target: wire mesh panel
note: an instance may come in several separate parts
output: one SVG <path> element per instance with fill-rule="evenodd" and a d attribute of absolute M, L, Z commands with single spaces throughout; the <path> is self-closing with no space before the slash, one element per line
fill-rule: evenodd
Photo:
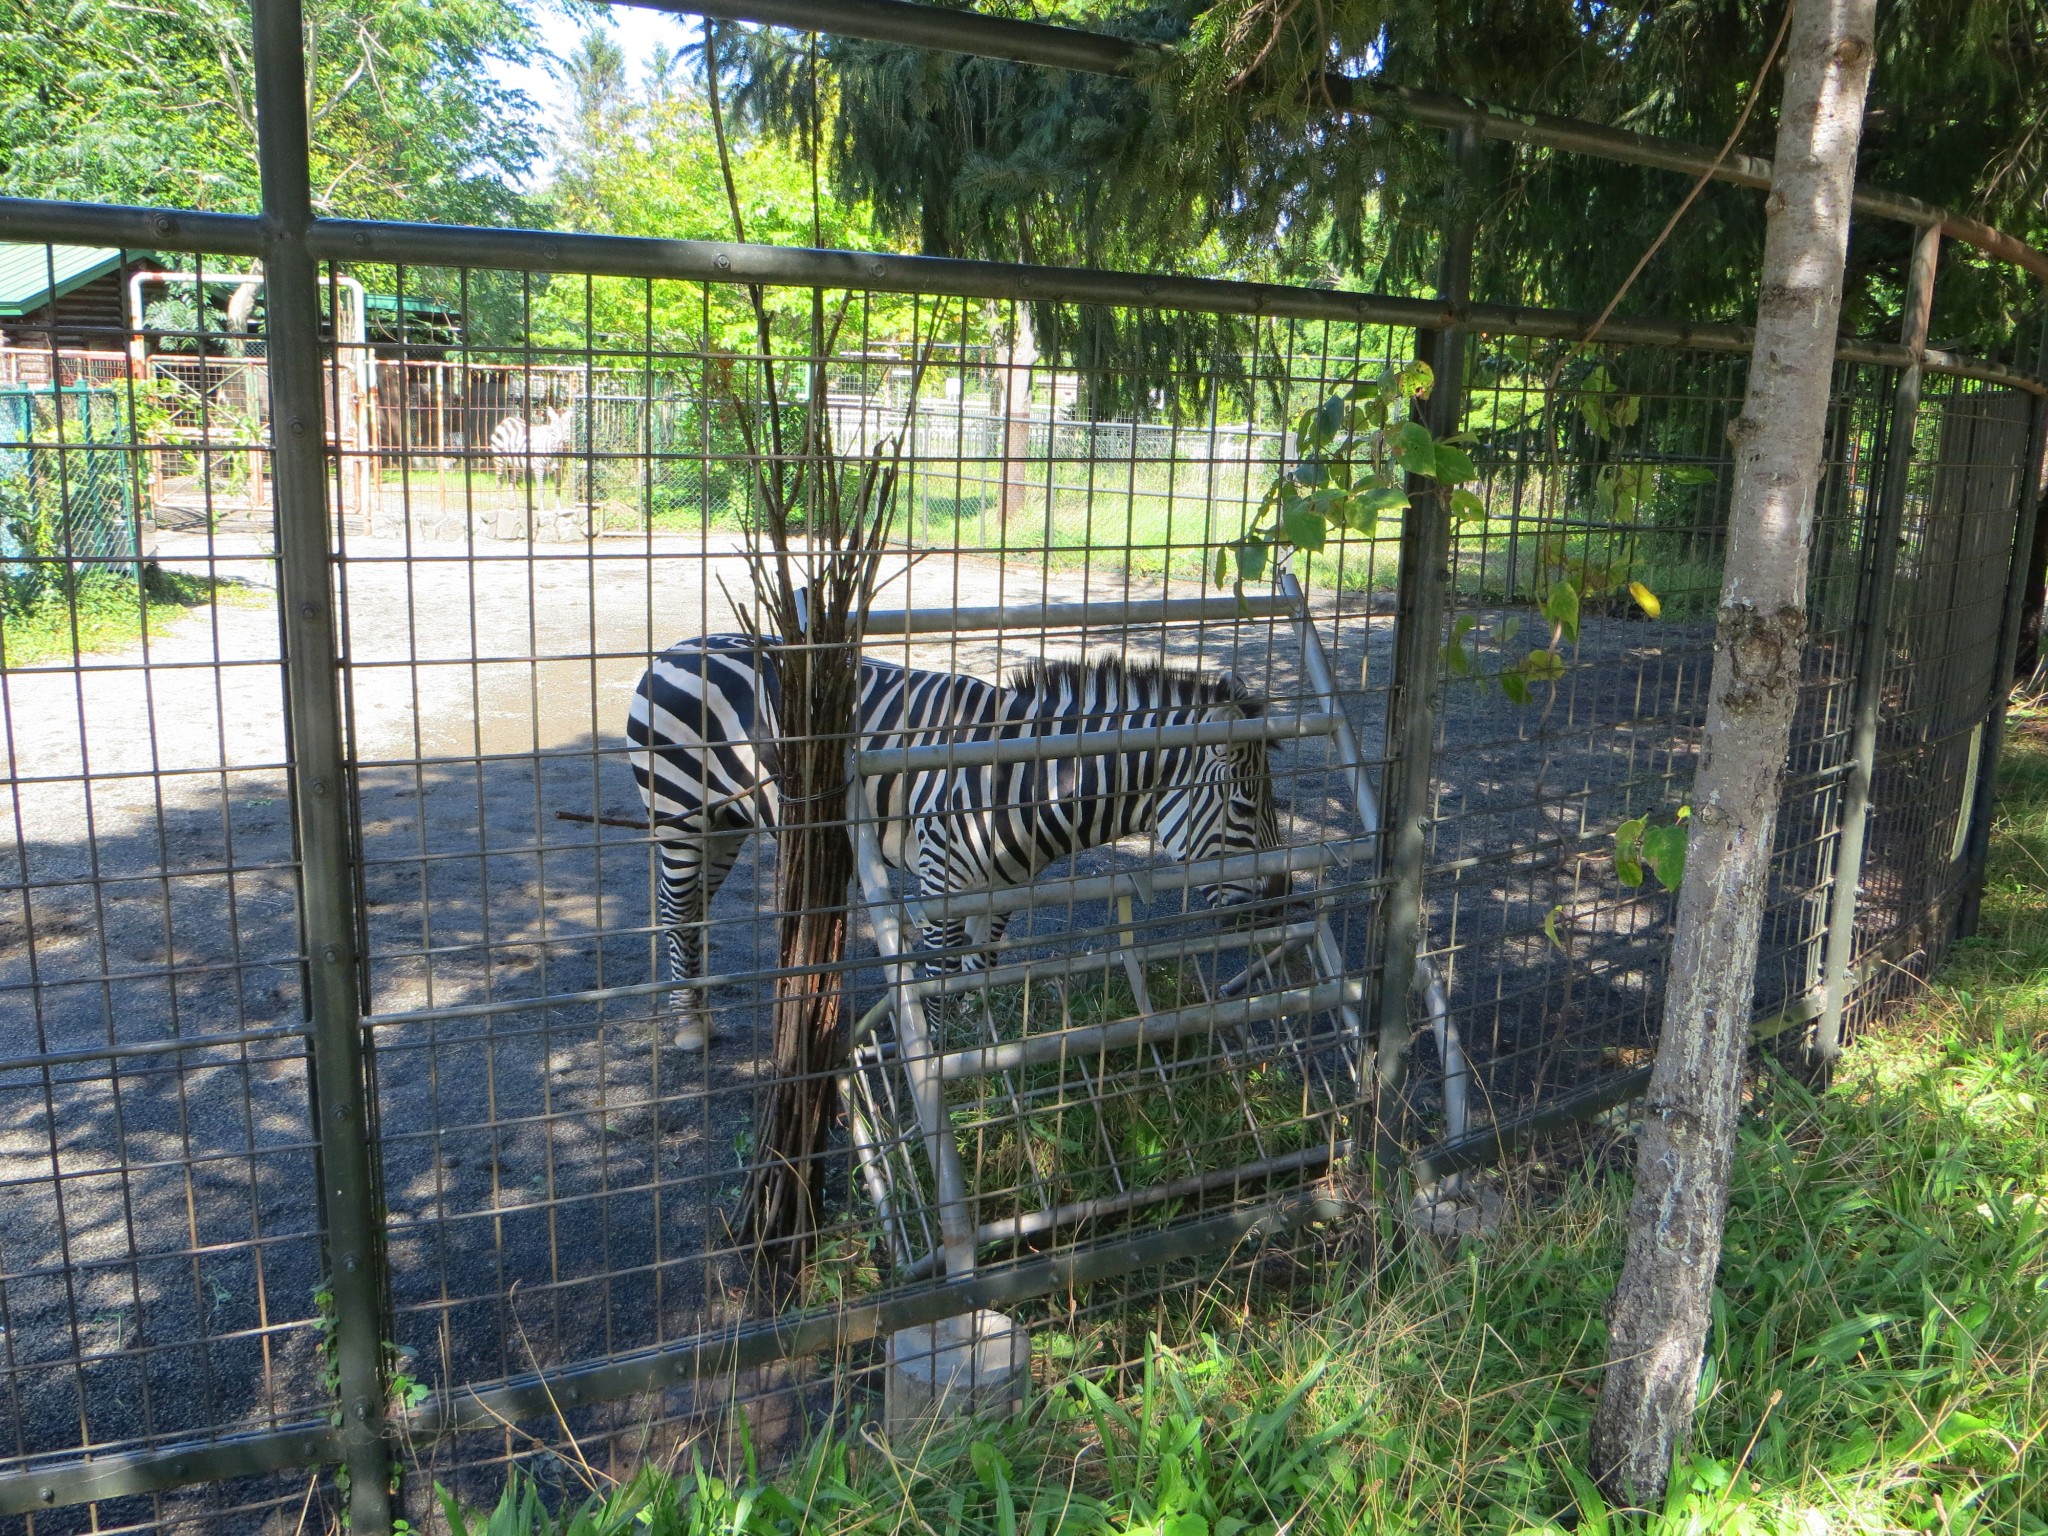
<path fill-rule="evenodd" d="M 831 1138 L 824 1228 L 791 1292 L 769 1288 L 743 1232 L 769 1088 L 779 925 L 772 781 L 760 764 L 791 743 L 758 737 L 780 636 L 761 636 L 748 553 L 763 538 L 762 423 L 823 407 L 842 460 L 886 459 L 897 473 L 891 542 L 867 659 L 1002 692 L 1026 671 L 1076 660 L 1139 686 L 1191 687 L 1275 728 L 1265 770 L 1275 821 L 1253 849 L 1299 852 L 1301 890 L 1249 926 L 1152 861 L 1152 804 L 1043 871 L 1001 938 L 993 976 L 952 980 L 944 1048 L 1003 1047 L 1053 1029 L 1152 1020 L 1063 1073 L 1056 1062 L 963 1077 L 946 1113 L 970 1164 L 982 1265 L 1022 1265 L 1266 1201 L 1324 1172 L 1355 1123 L 1388 648 L 1386 540 L 1353 535 L 1299 565 L 1306 606 L 1268 597 L 1256 616 L 1215 585 L 1214 547 L 1242 533 L 1281 462 L 1282 423 L 1337 383 L 1380 369 L 1399 338 L 1355 328 L 1217 328 L 1212 349 L 1144 382 L 1041 364 L 1001 402 L 1031 427 L 1012 436 L 988 403 L 989 363 L 1019 322 L 1008 308 L 832 293 L 830 344 L 805 331 L 808 296 L 785 297 L 775 360 L 731 343 L 736 292 L 698 287 L 403 268 L 395 285 L 437 297 L 453 326 L 423 365 L 401 341 L 377 361 L 379 398 L 401 378 L 408 408 L 377 415 L 401 436 L 374 444 L 379 507 L 338 549 L 396 1344 L 444 1423 L 470 1396 L 533 1373 L 680 1351 L 795 1308 L 824 1316 L 962 1275 L 905 1232 L 925 1168 L 873 1174 L 922 1136 L 903 1081 L 880 1063 L 848 1083 L 856 1113 Z M 797 1351 L 791 1361 L 717 1373 L 610 1408 L 562 1408 L 587 1455 L 731 1430 L 728 1409 L 745 1402 L 758 1448 L 781 1443 L 848 1382 Z M 545 386 L 568 423 L 559 479 L 475 446 L 525 409 L 463 424 L 467 447 L 420 420 L 421 366 L 444 401 Z M 895 1048 L 876 1021 L 889 984 L 866 901 L 855 903 L 840 1006 L 864 1052 Z M 557 1431 L 548 1408 L 419 1452 L 442 1470 L 522 1453 Z M 667 750 L 678 778 L 722 787 L 701 821 L 641 799 L 633 752 Z M 670 858 L 704 859 L 724 876 L 699 917 L 663 906 Z M 1260 953 L 1269 961 L 1236 1020 L 1175 1032 L 1155 1022 L 1229 1008 L 1228 987 Z M 1070 717 L 1093 732 L 1152 724 L 1105 702 Z M 690 989 L 673 985 L 671 929 L 702 963 Z M 1155 419 L 1096 422 L 1082 412 L 1113 395 Z M 704 635 L 721 636 L 715 695 L 695 662 Z M 1145 607 L 1208 598 L 1205 620 L 1169 620 Z M 1301 955 L 1319 912 L 1327 950 L 1312 976 Z M 990 869 L 949 894 L 1016 885 Z M 1183 863 L 1237 851 L 1219 844 L 1179 847 Z M 1026 799 L 1048 839 L 1060 806 Z M 1357 767 L 1334 744 L 1340 716 Z"/>
<path fill-rule="evenodd" d="M 1512 1123 L 1615 1086 L 1647 1064 L 1658 1027 L 1672 904 L 1643 839 L 1682 826 L 1705 712 L 1731 475 L 1725 431 L 1742 404 L 1744 358 L 1643 349 L 1574 356 L 1502 340 L 1479 354 L 1466 422 L 1478 438 L 1484 508 L 1458 528 L 1454 560 L 1455 615 L 1442 653 L 1446 691 L 1438 729 L 1428 944 L 1443 962 L 1482 1117 Z M 1844 757 L 1853 624 L 1865 520 L 1876 477 L 1881 371 L 1844 365 L 1837 376 L 1810 574 L 1810 628 L 1758 968 L 1759 1015 L 1782 1011 L 1820 984 L 1837 789 Z"/>
<path fill-rule="evenodd" d="M 302 962 L 274 567 L 265 538 L 197 521 L 160 525 L 152 470 L 166 424 L 149 380 L 126 369 L 129 335 L 112 330 L 9 356 L 0 416 L 17 427 L 0 451 L 6 534 L 0 570 L 0 712 L 5 721 L 4 851 L 0 851 L 0 1475 L 36 1482 L 89 1447 L 97 1458 L 293 1424 L 326 1425 L 320 1291 L 323 1271 L 302 1017 Z M 28 1516 L 37 1533 L 188 1519 L 197 1527 L 306 1495 L 298 1475 L 204 1492 L 123 1499 Z M 184 338 L 197 356 L 223 346 L 219 331 L 199 324 Z M 262 445 L 222 430 L 220 447 L 260 458 Z"/>
<path fill-rule="evenodd" d="M 2013 553 L 2013 521 L 2030 429 L 2033 401 L 2022 394 L 1963 381 L 1939 380 L 1930 388 L 1914 424 L 1914 463 L 1890 612 L 1884 616 L 1884 691 L 1872 796 L 1871 831 L 1859 896 L 1856 942 L 1858 960 L 1889 950 L 1889 963 L 1872 971 L 1856 1002 L 1866 1011 L 1933 964 L 1945 948 L 1966 875 L 1965 845 L 1991 706 L 2002 684 L 1997 675 L 2004 593 Z"/>

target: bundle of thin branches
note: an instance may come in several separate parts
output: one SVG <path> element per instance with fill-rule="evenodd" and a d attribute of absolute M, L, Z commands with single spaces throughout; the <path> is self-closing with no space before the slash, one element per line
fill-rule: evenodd
<path fill-rule="evenodd" d="M 838 1115 L 838 1078 L 846 1053 L 843 973 L 854 862 L 849 798 L 861 645 L 885 555 L 902 459 L 903 435 L 892 435 L 857 455 L 841 456 L 833 436 L 827 374 L 852 296 L 847 293 L 829 315 L 824 293 L 810 292 L 803 359 L 778 361 L 777 319 L 761 287 L 748 286 L 758 349 L 753 366 L 728 372 L 728 401 L 745 445 L 756 504 L 744 549 L 758 609 L 753 631 L 779 682 L 779 731 L 767 762 L 777 789 L 779 972 L 773 992 L 773 1080 L 755 1125 L 755 1155 L 740 1225 L 772 1279 L 789 1277 L 806 1260 L 820 1223 L 832 1128 Z M 736 239 L 747 239 L 724 126 L 715 35 L 708 33 L 705 57 L 710 113 Z M 913 407 L 931 352 L 929 345 L 913 361 L 909 396 Z M 816 124 L 810 136 L 814 230 L 817 217 Z M 799 392 L 788 387 L 798 370 L 805 382 Z"/>
<path fill-rule="evenodd" d="M 773 1273 L 787 1275 L 802 1264 L 819 1227 L 831 1131 L 838 1114 L 837 1080 L 845 1054 L 844 978 L 832 969 L 845 956 L 853 857 L 848 824 L 860 647 L 885 555 L 901 461 L 901 439 L 887 440 L 858 456 L 841 457 L 833 442 L 826 369 L 845 309 L 828 320 L 823 294 L 810 297 L 808 383 L 800 402 L 790 400 L 776 360 L 771 315 L 760 305 L 759 398 L 732 401 L 753 474 L 756 508 L 744 550 L 758 607 L 757 636 L 780 684 L 771 764 L 777 795 L 779 967 L 773 998 L 773 1079 L 755 1127 L 756 1158 L 746 1193 L 743 1229 Z"/>

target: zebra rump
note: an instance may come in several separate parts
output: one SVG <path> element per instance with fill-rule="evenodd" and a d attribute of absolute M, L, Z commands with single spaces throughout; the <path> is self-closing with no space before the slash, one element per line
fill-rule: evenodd
<path fill-rule="evenodd" d="M 571 434 L 570 418 L 560 407 L 551 407 L 538 422 L 530 424 L 522 416 L 507 416 L 497 423 L 490 437 L 490 456 L 500 479 L 510 483 L 529 473 L 544 477 L 559 476 L 565 465 Z"/>
<path fill-rule="evenodd" d="M 1060 858 L 1143 832 L 1181 862 L 1268 850 L 1278 844 L 1267 743 L 1249 741 L 1210 746 L 1149 748 L 1139 744 L 1116 752 L 867 776 L 864 785 L 885 862 L 914 873 L 920 897 L 930 899 L 975 888 L 1021 886 Z M 750 832 L 777 827 L 776 744 L 780 680 L 770 644 L 742 635 L 713 635 L 682 642 L 656 659 L 636 688 L 627 728 L 633 771 L 659 840 L 658 919 L 667 934 L 671 976 L 685 987 L 703 974 L 708 907 Z M 1256 718 L 1263 706 L 1234 676 L 1110 658 L 1028 663 L 999 683 L 862 658 L 856 708 L 857 745 L 868 751 L 1071 735 Z M 979 968 L 1007 919 L 994 917 L 926 922 L 920 936 L 934 971 Z M 1249 880 L 1208 889 L 1210 906 L 1277 896 L 1280 882 Z"/>

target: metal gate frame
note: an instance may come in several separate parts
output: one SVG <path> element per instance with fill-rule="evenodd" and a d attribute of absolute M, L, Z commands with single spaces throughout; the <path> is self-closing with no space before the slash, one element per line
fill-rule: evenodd
<path fill-rule="evenodd" d="M 1454 385 L 1458 338 L 1471 332 L 1570 339 L 1588 334 L 1586 316 L 1469 303 L 1461 231 L 1449 231 L 1444 284 L 1432 300 L 1238 282 L 866 253 L 315 218 L 310 197 L 301 0 L 253 0 L 262 214 L 247 215 L 0 199 L 0 238 L 261 257 L 268 273 L 276 515 L 308 1014 L 304 1026 L 258 1034 L 307 1040 L 320 1158 L 320 1211 L 333 1280 L 335 1396 L 332 1420 L 99 1458 L 82 1453 L 0 1475 L 0 1514 L 14 1515 L 285 1468 L 331 1465 L 346 1469 L 351 1527 L 362 1536 L 392 1529 L 395 1434 L 384 1345 L 388 1297 L 364 1016 L 332 567 L 319 329 L 320 262 L 361 261 L 1070 302 L 1398 325 L 1431 337 Z M 403 1415 L 404 1431 L 420 1437 L 570 1403 L 617 1397 L 745 1364 L 827 1349 L 971 1309 L 1002 1304 L 1344 1214 L 1329 1197 L 1305 1193 L 1081 1252 L 1006 1267 L 918 1292 L 706 1335 L 675 1348 L 570 1368 L 423 1405 Z M 1993 695 L 1984 705 L 1985 750 L 1968 821 L 1969 889 L 1980 883 L 2006 676 L 2017 641 L 2019 587 L 2048 440 L 2048 353 L 2034 374 L 1927 349 L 1923 313 L 1941 235 L 2048 279 L 2048 257 L 1983 224 L 1881 189 L 1859 188 L 1855 210 L 1921 230 L 1906 328 L 1899 344 L 1843 341 L 1838 357 L 1900 369 L 1900 398 L 1911 399 L 1923 371 L 1982 381 L 2034 396 L 2031 448 L 2019 485 Z M 1406 1052 L 1406 992 L 1423 944 L 1420 916 L 1433 744 L 1435 659 L 1444 608 L 1439 559 L 1418 519 L 1417 546 L 1402 566 L 1398 615 L 1405 637 L 1396 704 L 1403 752 L 1388 870 L 1395 894 L 1383 938 L 1378 1068 L 1384 1088 L 1397 1089 Z M 1140 49 L 1126 40 L 888 0 L 634 0 L 658 9 L 829 32 L 1113 75 L 1127 72 Z M 1500 111 L 1432 93 L 1332 79 L 1333 111 L 1392 114 L 1454 132 L 1465 157 L 1484 139 L 1527 144 L 1768 188 L 1769 164 L 1556 117 Z M 1423 1180 L 1495 1158 L 1524 1139 L 1638 1093 L 1648 1069 L 1407 1159 Z M 1760 1025 L 1759 1034 L 1821 1019 L 1825 1048 L 1856 975 L 1836 934 L 1853 918 L 1857 849 L 1845 835 L 1835 875 L 1836 907 L 1825 987 Z M 1747 327 L 1614 318 L 1600 330 L 1607 341 L 1747 352 Z M 1880 559 L 1868 574 L 1865 631 L 1876 621 L 1888 572 Z M 1859 699 L 1855 779 L 1867 798 L 1870 756 Z M 1881 536 L 1902 497 L 1889 468 L 1876 523 Z M 1455 387 L 1433 408 L 1455 420 Z M 1892 953 L 1889 946 L 1864 959 L 1865 973 Z"/>

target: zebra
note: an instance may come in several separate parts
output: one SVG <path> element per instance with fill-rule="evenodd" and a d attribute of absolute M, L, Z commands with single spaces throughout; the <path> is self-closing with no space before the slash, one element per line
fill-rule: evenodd
<path fill-rule="evenodd" d="M 499 421 L 490 436 L 490 455 L 500 483 L 515 484 L 524 476 L 535 475 L 542 480 L 553 478 L 558 484 L 567 467 L 567 451 L 570 445 L 571 427 L 568 413 L 560 407 L 550 407 L 538 422 L 530 424 L 523 416 L 509 415 Z"/>
<path fill-rule="evenodd" d="M 912 873 L 925 900 L 975 887 L 1024 885 L 1055 860 L 1140 832 L 1179 862 L 1264 851 L 1279 845 L 1268 745 L 1261 739 L 1198 747 L 1134 748 L 1110 754 L 867 777 L 864 783 L 885 863 Z M 780 676 L 768 646 L 750 635 L 716 634 L 682 642 L 657 657 L 637 684 L 627 724 L 632 770 L 658 840 L 657 920 L 689 1023 L 677 1043 L 698 1044 L 710 1036 L 702 988 L 710 904 L 751 832 L 777 826 L 778 789 L 774 770 Z M 1232 675 L 1109 657 L 1037 661 L 1017 669 L 1000 683 L 861 658 L 856 709 L 857 745 L 868 750 L 1259 718 L 1264 705 Z M 983 969 L 1005 929 L 1007 913 L 971 919 L 927 919 L 920 927 L 923 976 Z M 1225 881 L 1203 892 L 1211 909 L 1280 897 L 1282 879 Z"/>

